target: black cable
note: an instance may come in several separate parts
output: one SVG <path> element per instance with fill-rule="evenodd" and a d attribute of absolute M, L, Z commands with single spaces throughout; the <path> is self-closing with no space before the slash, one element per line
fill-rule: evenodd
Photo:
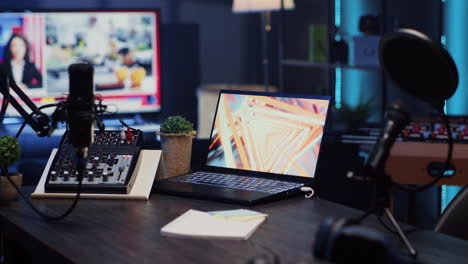
<path fill-rule="evenodd" d="M 6 173 L 8 181 L 10 182 L 19 194 L 25 201 L 31 209 L 44 219 L 52 221 L 64 219 L 67 216 L 73 211 L 76 206 L 81 194 L 82 181 L 84 176 L 85 162 L 81 156 L 81 153 L 79 153 L 78 160 L 77 169 L 78 173 L 79 181 L 77 189 L 77 193 L 72 204 L 62 215 L 54 216 L 49 215 L 41 211 L 31 203 L 31 201 L 22 193 L 17 185 L 13 181 L 8 173 Z M 28 122 L 24 121 L 21 126 L 16 135 L 16 138 L 19 138 L 23 130 L 27 123 Z M 55 107 L 59 105 L 59 102 L 54 104 L 47 104 L 39 107 L 40 110 L 51 107 Z M 34 112 L 29 115 L 34 115 Z"/>
<path fill-rule="evenodd" d="M 422 185 L 415 187 L 411 187 L 404 185 L 396 183 L 393 183 L 396 187 L 409 192 L 416 192 L 423 191 L 433 186 L 444 177 L 445 173 L 449 168 L 451 163 L 453 151 L 453 141 L 452 132 L 450 127 L 448 118 L 443 110 L 442 109 L 441 114 L 442 118 L 444 121 L 446 129 L 448 136 L 448 149 L 447 158 L 444 165 L 444 168 L 430 183 Z"/>
<path fill-rule="evenodd" d="M 10 177 L 10 176 L 7 171 L 7 173 L 6 173 L 8 181 L 10 182 L 19 194 L 25 201 L 30 207 L 30 208 L 40 216 L 45 219 L 51 221 L 64 219 L 67 216 L 74 210 L 80 197 L 83 177 L 84 170 L 85 168 L 85 164 L 81 157 L 80 159 L 79 157 L 77 168 L 78 173 L 79 181 L 77 189 L 77 193 L 72 204 L 63 214 L 56 216 L 52 216 L 45 213 L 41 211 L 31 203 L 31 201 L 25 197 L 25 195 L 21 192 L 19 188 Z"/>
<path fill-rule="evenodd" d="M 27 123 L 25 120 L 22 124 L 15 137 L 18 138 L 19 138 L 19 137 L 27 124 Z M 53 104 L 47 104 L 40 107 L 39 106 L 39 110 L 40 110 L 51 107 L 55 107 L 59 105 L 60 104 L 57 103 Z M 33 112 L 29 115 L 32 116 L 34 115 L 34 112 Z"/>
<path fill-rule="evenodd" d="M 126 123 L 126 122 L 121 119 L 119 119 L 120 122 L 123 126 L 128 128 L 132 130 L 133 131 L 141 131 L 138 129 L 134 129 L 136 128 L 131 127 L 127 124 Z"/>
<path fill-rule="evenodd" d="M 363 213 L 362 215 L 352 221 L 355 222 L 357 224 L 361 223 L 362 221 L 377 210 L 377 207 L 374 207 L 370 209 Z"/>
<path fill-rule="evenodd" d="M 59 220 L 64 218 L 70 214 L 74 209 L 80 197 L 81 193 L 82 181 L 84 176 L 84 172 L 86 164 L 82 152 L 77 152 L 78 156 L 77 172 L 78 172 L 79 181 L 77 189 L 77 193 L 72 204 L 63 214 L 56 216 L 52 216 L 42 212 L 31 203 L 20 190 L 19 188 L 10 177 L 8 172 L 8 168 L 5 169 L 7 179 L 19 194 L 31 208 L 35 212 L 40 216 L 47 220 Z M 0 88 L 5 89 L 4 94 L 4 99 L 0 111 L 0 117 L 2 122 L 5 113 L 10 100 L 9 85 L 9 78 L 7 77 L 2 84 L 1 80 L 0 83 L 3 87 Z M 26 124 L 26 121 L 24 121 L 17 133 L 16 138 L 20 136 Z M 39 107 L 38 110 L 43 109 L 49 107 L 57 106 L 57 104 L 49 104 Z M 27 119 L 26 117 L 34 117 L 35 111 L 27 116 L 23 115 L 24 118 Z M 100 104 L 99 110 L 103 109 L 101 102 Z"/>

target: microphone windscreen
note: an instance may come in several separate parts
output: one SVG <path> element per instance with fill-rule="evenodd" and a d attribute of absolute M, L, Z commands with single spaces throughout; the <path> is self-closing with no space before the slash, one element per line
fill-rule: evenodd
<path fill-rule="evenodd" d="M 445 100 L 451 97 L 455 92 L 458 85 L 458 71 L 452 58 L 449 54 L 439 43 L 432 40 L 422 33 L 411 29 L 400 29 L 396 31 L 383 36 L 380 42 L 379 51 L 379 55 L 380 63 L 384 70 L 389 76 L 403 90 L 411 95 L 434 105 L 438 105 Z"/>

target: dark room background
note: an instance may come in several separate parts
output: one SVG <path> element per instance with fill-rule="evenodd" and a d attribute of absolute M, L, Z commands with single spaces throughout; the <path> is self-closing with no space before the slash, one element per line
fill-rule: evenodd
<path fill-rule="evenodd" d="M 216 84 L 262 84 L 261 20 L 259 14 L 232 14 L 232 0 L 134 0 L 130 1 L 116 0 L 82 0 L 78 1 L 50 0 L 24 0 L 22 1 L 0 1 L 0 9 L 5 11 L 13 10 L 110 9 L 160 9 L 162 26 L 161 31 L 161 57 L 163 100 L 163 111 L 161 115 L 151 117 L 153 122 L 159 122 L 162 117 L 178 113 L 186 115 L 195 122 L 197 121 L 197 89 L 205 85 Z M 273 13 L 273 29 L 269 38 L 271 62 L 270 68 L 271 84 L 283 88 L 283 92 L 337 96 L 336 77 L 336 69 L 325 63 L 318 65 L 308 65 L 308 32 L 310 24 L 328 24 L 328 32 L 332 34 L 340 31 L 359 32 L 356 27 L 359 16 L 369 14 L 378 16 L 385 12 L 385 30 L 390 30 L 398 26 L 406 26 L 420 30 L 434 39 L 440 39 L 445 31 L 444 24 L 445 19 L 441 0 L 391 0 L 336 0 L 332 1 L 314 0 L 296 0 L 296 9 L 284 13 L 284 57 L 282 61 L 278 56 L 278 29 L 281 21 L 279 13 Z M 384 79 L 382 72 L 378 69 L 363 74 L 360 70 L 343 68 L 341 84 L 340 97 L 341 102 L 356 106 L 361 99 L 376 98 L 373 111 L 377 114 L 370 121 L 380 123 L 383 110 L 382 106 L 397 99 L 405 101 L 415 115 L 424 116 L 430 115 L 431 109 L 426 105 L 404 94 L 388 81 Z M 24 137 L 21 143 L 28 154 L 24 158 L 24 171 L 32 167 L 36 171 L 42 168 L 52 147 L 56 147 L 60 138 L 56 136 L 49 139 L 37 139 L 33 137 Z M 440 189 L 436 188 L 421 196 L 423 206 L 421 208 L 425 216 L 419 222 L 430 226 L 439 215 Z M 330 152 L 337 162 L 349 159 L 342 150 L 334 146 Z M 341 5 L 342 28 L 335 28 L 336 5 L 338 1 Z M 366 197 L 361 197 L 357 204 L 348 204 L 359 208 L 366 207 Z M 349 203 L 349 197 L 330 197 L 341 203 Z M 342 176 L 346 169 L 347 163 L 343 161 L 343 168 L 333 172 Z M 278 77 L 280 73 L 284 75 L 284 85 L 280 85 Z M 358 163 L 357 150 L 352 159 Z M 285 61 L 293 61 L 292 65 L 283 65 Z M 347 16 L 353 24 L 345 24 Z M 334 38 L 329 36 L 328 48 Z M 34 183 L 36 179 L 28 179 L 27 183 Z M 348 9 L 355 13 L 347 15 Z M 400 218 L 406 217 L 401 213 Z M 363 93 L 365 98 L 360 98 Z"/>

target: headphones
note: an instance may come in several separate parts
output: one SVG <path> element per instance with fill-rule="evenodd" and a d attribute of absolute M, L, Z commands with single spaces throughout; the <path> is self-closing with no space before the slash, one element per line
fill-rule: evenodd
<path fill-rule="evenodd" d="M 421 262 L 408 256 L 403 256 L 392 242 L 382 233 L 372 228 L 360 225 L 354 220 L 343 218 L 326 218 L 320 225 L 315 238 L 315 244 L 313 250 L 314 256 L 319 259 L 337 263 L 347 263 L 354 262 L 363 264 L 368 263 L 389 263 L 420 264 Z"/>

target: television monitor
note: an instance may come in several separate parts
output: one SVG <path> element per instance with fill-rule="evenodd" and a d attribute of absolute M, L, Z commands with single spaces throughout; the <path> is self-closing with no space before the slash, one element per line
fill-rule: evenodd
<path fill-rule="evenodd" d="M 159 35 L 159 11 L 61 11 L 59 12 L 26 12 L 0 13 L 0 69 L 11 74 L 17 83 L 38 106 L 65 99 L 69 88 L 68 66 L 73 63 L 91 63 L 94 67 L 94 93 L 102 98 L 104 104 L 109 106 L 109 110 L 125 113 L 159 112 L 161 108 L 161 97 Z M 10 106 L 6 116 L 18 116 L 16 110 Z"/>

